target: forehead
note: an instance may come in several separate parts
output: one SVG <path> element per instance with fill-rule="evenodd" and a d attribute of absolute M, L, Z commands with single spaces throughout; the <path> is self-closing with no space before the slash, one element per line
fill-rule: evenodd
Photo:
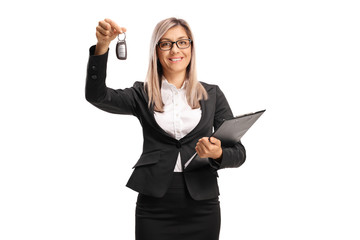
<path fill-rule="evenodd" d="M 170 28 L 162 37 L 161 39 L 165 39 L 174 40 L 181 38 L 188 38 L 188 36 L 184 28 L 185 27 L 180 26 L 177 26 Z"/>

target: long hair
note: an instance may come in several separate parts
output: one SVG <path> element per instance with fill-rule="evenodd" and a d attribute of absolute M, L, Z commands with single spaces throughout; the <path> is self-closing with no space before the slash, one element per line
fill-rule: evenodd
<path fill-rule="evenodd" d="M 153 107 L 154 111 L 163 112 L 163 104 L 161 96 L 161 84 L 163 72 L 162 67 L 158 58 L 156 48 L 159 41 L 164 34 L 171 28 L 178 26 L 182 26 L 185 30 L 189 38 L 192 39 L 191 56 L 191 60 L 186 70 L 186 77 L 189 81 L 186 88 L 186 95 L 187 101 L 189 105 L 192 109 L 200 108 L 200 103 L 199 101 L 203 99 L 206 100 L 208 97 L 207 93 L 205 89 L 202 85 L 197 79 L 196 67 L 195 60 L 195 46 L 193 36 L 190 27 L 186 21 L 182 19 L 173 18 L 169 18 L 161 21 L 157 24 L 153 32 L 151 40 L 150 49 L 150 54 L 148 70 L 145 83 L 145 88 L 147 91 L 149 99 L 149 108 Z"/>

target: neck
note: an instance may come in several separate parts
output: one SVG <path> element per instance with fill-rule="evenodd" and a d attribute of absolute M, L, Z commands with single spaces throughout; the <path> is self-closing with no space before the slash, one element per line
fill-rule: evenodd
<path fill-rule="evenodd" d="M 184 73 L 164 73 L 164 77 L 165 77 L 167 81 L 175 86 L 179 89 L 181 88 L 183 84 L 186 79 L 186 72 L 182 72 Z"/>

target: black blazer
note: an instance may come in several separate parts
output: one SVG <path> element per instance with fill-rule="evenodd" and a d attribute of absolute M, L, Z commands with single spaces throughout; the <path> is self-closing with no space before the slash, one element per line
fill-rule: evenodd
<path fill-rule="evenodd" d="M 142 125 L 144 142 L 142 155 L 135 165 L 134 170 L 127 184 L 128 187 L 140 193 L 156 197 L 162 197 L 166 192 L 172 179 L 172 176 L 179 151 L 180 152 L 186 185 L 192 198 L 198 200 L 202 200 L 214 198 L 219 195 L 219 191 L 217 181 L 217 170 L 223 168 L 238 167 L 244 163 L 246 156 L 244 146 L 239 142 L 233 146 L 222 146 L 223 150 L 223 155 L 221 161 L 216 161 L 209 158 L 209 165 L 195 170 L 189 171 L 184 169 L 184 165 L 189 158 L 195 153 L 195 146 L 198 140 L 205 136 L 210 136 L 213 130 L 218 128 L 219 124 L 224 120 L 234 116 L 224 95 L 218 86 L 202 83 L 208 94 L 209 99 L 200 101 L 202 111 L 202 115 L 199 123 L 192 131 L 180 140 L 176 140 L 165 132 L 157 123 L 154 117 L 153 110 L 148 108 L 148 97 L 143 82 L 137 82 L 130 88 L 116 90 L 106 87 L 105 83 L 108 53 L 98 56 L 94 56 L 95 45 L 90 48 L 90 56 L 88 62 L 85 92 L 86 99 L 95 106 L 103 110 L 111 113 L 132 115 L 136 116 Z"/>

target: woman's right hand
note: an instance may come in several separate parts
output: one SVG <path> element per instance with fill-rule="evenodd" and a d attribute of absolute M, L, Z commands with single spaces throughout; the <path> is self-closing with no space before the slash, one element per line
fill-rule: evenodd
<path fill-rule="evenodd" d="M 104 20 L 99 22 L 98 26 L 96 27 L 96 31 L 97 43 L 95 51 L 95 55 L 101 55 L 105 53 L 106 53 L 112 40 L 114 40 L 117 36 L 119 34 L 126 32 L 126 28 L 122 27 L 119 27 L 115 22 L 110 19 L 106 19 Z"/>

